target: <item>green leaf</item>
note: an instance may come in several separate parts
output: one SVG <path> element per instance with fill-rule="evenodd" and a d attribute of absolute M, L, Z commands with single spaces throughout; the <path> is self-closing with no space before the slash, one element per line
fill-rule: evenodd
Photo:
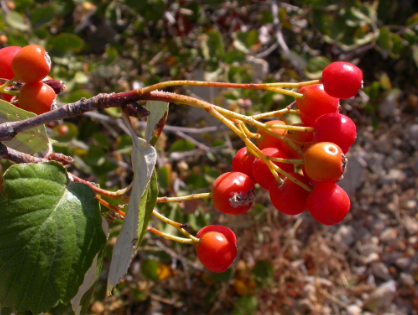
<path fill-rule="evenodd" d="M 305 75 L 310 79 L 320 79 L 322 75 L 322 72 L 326 66 L 327 66 L 331 63 L 329 59 L 325 57 L 321 56 L 315 56 L 317 57 L 310 58 L 305 69 Z"/>
<path fill-rule="evenodd" d="M 157 272 L 160 265 L 160 264 L 158 261 L 149 259 L 150 260 L 145 260 L 141 263 L 140 270 L 141 268 L 141 273 L 147 278 L 153 280 L 157 280 L 158 278 L 158 274 Z"/>
<path fill-rule="evenodd" d="M 101 133 L 94 133 L 92 137 L 97 143 L 98 145 L 99 146 L 106 150 L 108 150 L 110 146 L 109 140 L 108 139 L 105 134 Z"/>
<path fill-rule="evenodd" d="M 134 171 L 134 175 L 132 191 L 123 225 L 114 247 L 109 273 L 107 288 L 107 293 L 111 294 L 113 287 L 117 285 L 127 270 L 131 262 L 138 236 L 138 222 L 141 199 L 150 183 L 157 157 L 155 148 L 151 146 L 148 142 L 143 139 L 137 137 L 130 123 L 130 118 L 124 115 L 123 117 L 129 129 L 131 137 L 133 141 L 132 158 L 132 164 Z"/>
<path fill-rule="evenodd" d="M 392 49 L 390 53 L 392 58 L 399 58 L 401 53 L 405 47 L 405 41 L 398 35 L 394 33 L 391 33 Z"/>
<path fill-rule="evenodd" d="M 25 21 L 23 16 L 15 11 L 11 11 L 7 13 L 6 18 L 6 23 L 12 27 L 13 28 L 20 31 L 26 31 L 30 29 L 30 25 L 26 22 Z"/>
<path fill-rule="evenodd" d="M 134 170 L 134 182 L 125 220 L 120 234 L 115 245 L 109 275 L 107 290 L 109 294 L 114 286 L 118 283 L 129 267 L 134 249 L 133 245 L 136 247 L 140 244 L 146 232 L 149 220 L 156 203 L 158 195 L 158 186 L 157 175 L 154 167 L 156 162 L 156 151 L 148 142 L 156 143 L 164 125 L 168 110 L 168 103 L 162 102 L 148 102 L 146 106 L 150 113 L 147 124 L 145 134 L 146 140 L 137 137 L 129 122 L 127 122 L 133 142 L 132 155 L 132 162 Z M 122 116 L 126 120 L 130 118 Z"/>
<path fill-rule="evenodd" d="M 390 32 L 388 28 L 387 27 L 383 27 L 380 29 L 380 33 L 379 36 L 377 40 L 377 46 L 386 51 L 390 51 L 392 43 L 391 44 Z"/>
<path fill-rule="evenodd" d="M 389 76 L 385 73 L 384 73 L 380 75 L 379 81 L 380 85 L 383 89 L 388 90 L 392 89 L 392 84 Z"/>
<path fill-rule="evenodd" d="M 147 119 L 147 125 L 145 131 L 145 140 L 149 142 L 151 145 L 155 145 L 158 139 L 159 135 L 160 135 L 165 124 L 168 112 L 168 103 L 164 102 L 154 101 L 150 101 L 146 103 L 146 108 L 150 113 Z"/>
<path fill-rule="evenodd" d="M 415 63 L 416 67 L 418 67 L 418 47 L 417 45 L 413 45 L 411 48 L 412 52 L 412 56 Z"/>
<path fill-rule="evenodd" d="M 170 188 L 171 174 L 171 168 L 169 165 L 165 165 L 163 166 L 158 168 L 157 173 L 158 179 L 158 183 L 159 187 L 164 189 L 168 189 Z"/>
<path fill-rule="evenodd" d="M 81 286 L 80 286 L 76 295 L 71 301 L 71 305 L 75 315 L 86 314 L 96 286 L 102 267 L 102 263 L 104 252 L 104 246 L 101 251 L 95 256 L 92 264 L 85 274 L 83 282 Z M 109 227 L 107 221 L 102 217 L 102 229 L 107 238 L 109 232 Z"/>
<path fill-rule="evenodd" d="M 236 301 L 235 306 L 232 313 L 234 315 L 241 315 L 252 314 L 256 312 L 258 307 L 258 302 L 256 297 L 254 296 L 242 296 Z"/>
<path fill-rule="evenodd" d="M 187 140 L 183 139 L 180 139 L 176 141 L 171 145 L 169 152 L 187 152 L 195 148 L 195 145 L 191 142 Z"/>
<path fill-rule="evenodd" d="M 9 141 L 3 141 L 4 144 L 16 150 L 29 154 L 33 154 L 48 149 L 48 138 L 45 126 L 44 125 L 36 127 L 20 132 L 11 140 Z M 36 116 L 34 113 L 28 112 L 13 105 L 8 102 L 0 100 L 0 123 L 17 121 L 29 118 Z"/>
<path fill-rule="evenodd" d="M 53 20 L 55 16 L 55 12 L 54 7 L 50 5 L 50 6 L 34 8 L 31 13 L 30 18 L 31 21 L 34 26 L 42 26 L 46 24 L 47 24 Z"/>
<path fill-rule="evenodd" d="M 5 306 L 12 306 L 18 311 L 31 311 L 36 314 L 46 311 L 60 302 L 66 303 L 75 296 L 86 272 L 92 264 L 94 258 L 104 245 L 106 238 L 101 227 L 101 220 L 99 205 L 91 188 L 83 184 L 70 182 L 66 170 L 56 162 L 14 165 L 5 172 L 3 180 L 6 198 L 0 196 L 0 272 L 2 276 L 0 283 L 0 303 Z"/>
<path fill-rule="evenodd" d="M 114 47 L 110 47 L 106 49 L 106 59 L 104 61 L 104 65 L 108 65 L 107 66 L 111 64 L 116 60 L 117 60 L 118 56 L 118 51 Z"/>
<path fill-rule="evenodd" d="M 23 32 L 17 31 L 16 32 L 12 32 L 8 34 L 8 45 L 13 46 L 18 46 L 22 47 L 28 45 L 29 45 L 29 43 Z"/>
<path fill-rule="evenodd" d="M 264 285 L 273 281 L 274 271 L 273 265 L 272 265 L 270 261 L 266 260 L 260 260 L 262 261 L 257 261 L 254 267 L 253 268 L 252 272 L 256 277 L 256 283 L 261 287 Z"/>
<path fill-rule="evenodd" d="M 221 273 L 213 273 L 212 276 L 216 281 L 218 283 L 223 283 L 228 282 L 231 278 L 233 273 L 232 268 L 230 268 L 225 271 Z"/>
<path fill-rule="evenodd" d="M 102 166 L 105 162 L 106 161 L 105 154 L 104 150 L 100 147 L 98 146 L 92 145 L 88 151 L 88 152 L 83 158 L 83 159 L 88 165 L 95 166 Z"/>
<path fill-rule="evenodd" d="M 250 48 L 258 42 L 258 31 L 256 30 L 250 30 L 252 31 L 244 32 L 240 32 L 236 34 L 236 40 L 237 40 L 245 47 L 248 52 Z"/>
<path fill-rule="evenodd" d="M 225 62 L 228 64 L 242 64 L 245 60 L 246 55 L 242 52 L 237 50 L 230 50 L 226 53 L 225 58 Z"/>
<path fill-rule="evenodd" d="M 48 38 L 46 45 L 47 50 L 55 51 L 61 53 L 68 52 L 66 51 L 78 52 L 83 48 L 84 42 L 81 38 L 73 34 L 63 33 L 59 35 Z"/>
<path fill-rule="evenodd" d="M 138 13 L 146 19 L 149 20 L 153 21 L 157 21 L 162 18 L 163 14 L 164 14 L 166 5 L 165 4 L 162 0 L 150 0 L 144 1 L 130 0 L 126 0 L 126 5 L 131 8 L 135 9 Z"/>
<path fill-rule="evenodd" d="M 138 247 L 142 241 L 147 229 L 148 224 L 154 208 L 156 204 L 158 195 L 158 183 L 157 176 L 155 168 L 149 185 L 141 200 L 139 207 L 139 211 L 138 220 L 139 223 L 138 228 L 138 234 L 136 247 Z"/>
<path fill-rule="evenodd" d="M 202 44 L 202 52 L 205 59 L 214 61 L 217 60 L 222 60 L 224 56 L 225 52 L 223 40 L 222 36 L 218 31 L 214 30 L 210 31 L 205 34 L 207 35 L 206 40 L 202 41 L 201 46 Z"/>

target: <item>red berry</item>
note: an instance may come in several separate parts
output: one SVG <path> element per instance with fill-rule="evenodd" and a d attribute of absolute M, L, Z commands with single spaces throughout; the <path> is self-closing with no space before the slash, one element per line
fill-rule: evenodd
<path fill-rule="evenodd" d="M 345 62 L 334 62 L 327 66 L 324 70 L 322 74 L 322 82 L 324 85 L 325 91 L 330 95 L 341 99 L 345 99 L 350 98 L 356 95 L 362 84 L 363 76 L 362 72 L 359 68 L 352 64 Z"/>
<path fill-rule="evenodd" d="M 261 137 L 256 139 L 257 146 L 261 149 L 261 150 L 267 148 L 280 148 L 282 141 L 282 140 L 274 136 L 267 133 L 263 130 L 258 129 L 257 133 L 261 135 Z M 285 122 L 284 122 L 280 120 L 274 120 L 264 123 L 267 125 L 285 125 Z M 281 135 L 285 133 L 286 129 L 271 129 L 271 131 L 273 131 Z"/>
<path fill-rule="evenodd" d="M 341 149 L 343 153 L 343 154 L 347 154 L 348 150 L 349 152 L 350 147 L 345 147 L 347 148 L 341 148 Z"/>
<path fill-rule="evenodd" d="M 336 144 L 342 148 L 349 148 L 354 142 L 356 138 L 356 126 L 352 120 L 348 117 L 342 114 L 338 113 L 331 113 L 320 116 L 315 122 L 314 138 L 316 142 L 331 142 Z"/>
<path fill-rule="evenodd" d="M 41 82 L 37 82 L 33 83 L 25 84 L 20 91 L 19 98 L 19 106 L 24 110 L 36 113 L 38 115 L 50 111 L 52 105 L 55 99 L 56 95 L 53 89 L 47 85 Z"/>
<path fill-rule="evenodd" d="M 246 147 L 242 147 L 236 154 L 233 159 L 232 164 L 232 168 L 233 172 L 239 172 L 243 173 L 247 175 L 252 179 L 253 179 L 252 170 L 253 163 L 255 159 L 255 157 L 249 153 L 248 152 Z"/>
<path fill-rule="evenodd" d="M 12 61 L 15 56 L 22 48 L 17 46 L 9 46 L 11 47 L 6 47 L 2 49 L 0 49 L 0 78 L 6 79 L 9 80 L 13 78 L 15 76 L 12 69 Z"/>
<path fill-rule="evenodd" d="M 0 99 L 4 100 L 8 102 L 10 102 L 13 97 L 13 95 L 2 93 L 0 95 Z"/>
<path fill-rule="evenodd" d="M 309 194 L 310 193 L 299 185 L 292 182 L 289 178 L 285 178 L 283 184 L 279 186 L 279 183 L 275 182 L 270 186 L 269 192 L 271 201 L 275 208 L 279 211 L 285 214 L 290 215 L 296 215 L 301 213 L 306 210 L 306 200 Z M 310 187 L 309 181 L 303 176 L 294 172 L 289 174 L 303 183 Z"/>
<path fill-rule="evenodd" d="M 248 211 L 251 207 L 255 198 L 255 192 L 254 183 L 248 175 L 240 172 L 229 172 L 218 177 L 213 184 L 212 189 L 212 200 L 216 209 L 224 213 L 236 215 L 242 214 Z"/>
<path fill-rule="evenodd" d="M 9 46 L 11 47 L 6 47 L 2 49 L 0 49 L 0 78 L 6 79 L 9 80 L 15 77 L 15 76 L 12 70 L 12 61 L 14 57 L 22 48 L 17 46 Z M 1 93 L 3 94 L 0 94 L 0 99 L 10 102 L 13 97 L 13 95 L 5 94 Z"/>
<path fill-rule="evenodd" d="M 303 124 L 303 125 L 311 127 L 313 127 L 315 123 L 316 119 L 312 119 L 302 114 L 299 115 L 301 120 Z"/>
<path fill-rule="evenodd" d="M 214 231 L 219 232 L 225 234 L 225 236 L 231 240 L 235 246 L 236 247 L 237 246 L 237 242 L 235 233 L 233 231 L 226 227 L 218 225 L 210 225 L 202 228 L 197 232 L 196 237 L 199 238 L 205 233 L 210 231 Z"/>
<path fill-rule="evenodd" d="M 256 183 L 257 183 L 262 187 L 268 190 L 272 183 L 276 181 L 275 178 L 268 167 L 263 160 L 256 158 L 253 164 L 253 177 Z M 265 155 L 278 158 L 289 159 L 288 155 L 282 151 L 276 148 L 266 148 L 262 150 Z M 293 172 L 294 168 L 292 164 L 285 163 L 273 162 L 283 170 L 287 172 Z"/>
<path fill-rule="evenodd" d="M 235 259 L 237 254 L 236 237 L 233 231 L 225 227 L 213 225 L 211 226 L 207 226 L 200 230 L 195 237 L 199 237 L 199 242 L 195 247 L 197 255 L 201 263 L 208 269 L 213 272 L 220 273 L 226 271 L 231 265 Z"/>
<path fill-rule="evenodd" d="M 311 85 L 302 87 L 299 91 L 299 93 L 303 94 L 303 98 L 297 98 L 296 103 L 298 107 L 302 114 L 308 118 L 310 122 L 313 121 L 313 122 L 319 117 L 327 113 L 333 113 L 338 112 L 339 99 L 331 96 L 326 93 L 322 84 Z"/>
<path fill-rule="evenodd" d="M 314 188 L 309 195 L 307 199 L 307 209 L 316 221 L 326 225 L 334 225 L 342 221 L 348 213 L 350 208 L 350 201 L 348 196 L 342 188 L 333 183 L 319 183 Z"/>
<path fill-rule="evenodd" d="M 15 56 L 12 62 L 12 68 L 15 75 L 18 79 L 26 83 L 31 83 L 41 81 L 47 76 L 50 71 L 51 67 L 51 62 L 49 57 L 43 47 L 36 45 L 29 45 L 22 48 Z"/>
<path fill-rule="evenodd" d="M 303 151 L 307 149 L 308 145 L 304 145 L 304 143 L 314 142 L 313 141 L 313 132 L 298 131 L 292 130 L 286 130 L 284 136 L 290 140 L 294 140 L 299 143 L 294 143 L 300 146 L 302 150 Z M 302 158 L 300 154 L 295 151 L 290 145 L 284 142 L 282 144 L 282 149 L 289 157 L 298 159 Z M 304 126 L 301 124 L 297 124 L 294 126 Z"/>
<path fill-rule="evenodd" d="M 326 142 L 321 142 L 313 145 L 308 148 L 305 153 L 305 169 L 306 173 L 312 180 L 320 182 L 335 182 L 343 175 L 346 163 L 345 157 L 340 147 L 334 143 Z"/>

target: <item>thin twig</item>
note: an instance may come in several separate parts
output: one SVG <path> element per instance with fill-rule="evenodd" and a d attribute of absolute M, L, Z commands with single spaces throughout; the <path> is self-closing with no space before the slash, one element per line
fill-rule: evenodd
<path fill-rule="evenodd" d="M 119 107 L 137 100 L 142 99 L 134 90 L 129 92 L 114 94 L 99 94 L 89 99 L 82 98 L 82 99 L 74 103 L 66 104 L 59 108 L 43 114 L 35 116 L 31 118 L 23 120 L 11 122 L 7 122 L 0 124 L 0 141 L 9 141 L 18 133 L 37 126 L 43 125 L 50 122 L 67 118 L 75 117 L 84 113 L 90 111 L 112 107 Z"/>
<path fill-rule="evenodd" d="M 280 46 L 285 55 L 287 55 L 289 51 L 288 45 L 286 43 L 283 37 L 282 31 L 281 30 L 281 26 L 279 18 L 279 12 L 278 5 L 276 0 L 272 0 L 271 7 L 273 19 L 273 25 L 275 26 L 276 32 L 276 37 L 278 45 Z"/>
<path fill-rule="evenodd" d="M 9 160 L 15 163 L 32 163 L 49 162 L 49 160 L 45 158 L 34 157 L 34 156 L 15 150 L 7 146 L 0 142 L 0 156 L 1 158 Z"/>

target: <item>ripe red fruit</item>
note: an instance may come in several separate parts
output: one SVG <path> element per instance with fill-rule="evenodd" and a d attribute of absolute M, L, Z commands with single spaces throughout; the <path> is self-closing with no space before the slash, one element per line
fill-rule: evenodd
<path fill-rule="evenodd" d="M 298 131 L 292 130 L 286 130 L 284 136 L 290 140 L 294 140 L 300 143 L 295 143 L 297 144 L 301 147 L 302 151 L 306 150 L 308 145 L 304 145 L 304 143 L 314 142 L 313 141 L 313 136 L 314 138 L 313 132 Z M 302 158 L 300 154 L 295 151 L 291 146 L 284 142 L 282 144 L 282 149 L 289 157 L 298 159 Z M 297 124 L 294 126 L 303 126 L 303 124 Z"/>
<path fill-rule="evenodd" d="M 29 45 L 22 48 L 15 56 L 12 62 L 12 68 L 15 75 L 18 79 L 26 83 L 31 83 L 41 81 L 47 76 L 50 71 L 51 67 L 51 62 L 49 56 L 46 52 L 43 47 L 36 45 Z"/>
<path fill-rule="evenodd" d="M 341 99 L 345 99 L 350 98 L 356 95 L 362 84 L 363 76 L 362 72 L 359 68 L 352 64 L 345 62 L 334 62 L 327 66 L 324 70 L 322 74 L 322 82 L 324 85 L 325 91 L 330 95 Z"/>
<path fill-rule="evenodd" d="M 0 95 L 0 99 L 4 100 L 8 102 L 10 102 L 13 97 L 13 95 L 2 93 Z"/>
<path fill-rule="evenodd" d="M 9 46 L 11 47 L 6 47 L 2 49 L 0 49 L 0 78 L 6 79 L 9 80 L 15 77 L 15 76 L 12 70 L 12 61 L 14 57 L 22 48 L 17 46 Z M 1 93 L 0 95 L 0 99 L 10 102 L 13 97 L 13 95 L 12 95 Z"/>
<path fill-rule="evenodd" d="M 336 144 L 342 148 L 349 148 L 354 142 L 356 138 L 356 126 L 352 120 L 348 117 L 342 114 L 338 113 L 331 113 L 320 116 L 315 122 L 314 127 L 315 129 L 314 134 L 314 138 L 316 142 L 331 142 Z"/>
<path fill-rule="evenodd" d="M 267 133 L 263 130 L 258 129 L 257 133 L 261 135 L 261 137 L 256 139 L 257 146 L 262 150 L 262 149 L 269 148 L 278 148 L 278 150 L 281 146 L 282 140 L 274 136 Z M 280 120 L 274 120 L 264 123 L 267 125 L 285 125 L 285 122 L 284 122 Z M 286 129 L 271 129 L 271 131 L 273 131 L 281 135 L 285 133 Z"/>
<path fill-rule="evenodd" d="M 342 188 L 333 183 L 319 183 L 314 188 L 309 195 L 307 199 L 307 209 L 316 221 L 326 225 L 334 225 L 342 221 L 348 213 L 350 208 L 350 201 L 348 196 Z"/>
<path fill-rule="evenodd" d="M 308 148 L 305 153 L 305 172 L 312 180 L 320 182 L 335 182 L 343 175 L 346 163 L 345 157 L 340 147 L 334 143 L 326 142 L 321 142 L 313 145 Z"/>
<path fill-rule="evenodd" d="M 324 114 L 329 113 L 333 113 L 338 112 L 339 99 L 331 96 L 324 91 L 324 86 L 321 84 L 311 85 L 302 87 L 299 91 L 299 93 L 303 94 L 303 98 L 297 98 L 296 103 L 298 107 L 302 114 L 308 118 L 309 125 L 311 125 L 316 119 Z"/>
<path fill-rule="evenodd" d="M 302 114 L 299 115 L 299 116 L 304 126 L 306 126 L 313 127 L 316 119 L 312 119 Z"/>
<path fill-rule="evenodd" d="M 242 214 L 248 211 L 251 207 L 255 198 L 255 190 L 253 180 L 247 175 L 240 172 L 230 172 L 221 175 L 214 181 L 212 188 L 212 200 L 216 209 L 224 213 L 236 215 Z"/>
<path fill-rule="evenodd" d="M 12 69 L 12 61 L 15 56 L 22 48 L 17 46 L 9 46 L 11 47 L 6 47 L 2 49 L 0 49 L 0 78 L 6 79 L 9 80 L 13 78 L 15 76 Z"/>
<path fill-rule="evenodd" d="M 348 150 L 349 152 L 350 147 L 345 147 L 347 148 L 341 148 L 341 149 L 344 154 L 347 154 Z"/>
<path fill-rule="evenodd" d="M 38 115 L 50 111 L 52 103 L 55 99 L 56 95 L 53 89 L 47 85 L 41 82 L 37 82 L 33 83 L 28 83 L 24 85 L 20 91 L 19 98 L 19 107 L 27 111 L 33 112 Z"/>
<path fill-rule="evenodd" d="M 290 215 L 296 215 L 301 213 L 306 210 L 306 200 L 309 194 L 310 193 L 299 185 L 292 182 L 289 178 L 285 178 L 283 183 L 284 184 L 280 185 L 276 182 L 272 183 L 269 190 L 270 198 L 272 203 L 277 210 L 285 214 Z M 310 187 L 309 181 L 303 176 L 294 172 L 289 174 L 303 183 Z"/>
<path fill-rule="evenodd" d="M 268 190 L 272 183 L 276 181 L 273 175 L 267 165 L 260 159 L 255 159 L 252 170 L 253 170 L 253 177 L 256 183 L 257 183 L 262 187 Z M 289 159 L 288 155 L 282 151 L 276 148 L 266 148 L 262 150 L 265 155 L 278 158 Z M 294 168 L 292 164 L 285 163 L 273 162 L 283 170 L 287 172 L 293 172 Z"/>
<path fill-rule="evenodd" d="M 236 154 L 233 159 L 232 164 L 232 168 L 233 172 L 239 172 L 243 173 L 247 175 L 252 179 L 253 179 L 252 170 L 253 163 L 256 157 L 248 153 L 247 148 L 248 147 L 242 147 Z"/>
<path fill-rule="evenodd" d="M 212 225 L 202 228 L 195 236 L 201 240 L 199 242 L 195 247 L 197 255 L 201 263 L 208 269 L 213 272 L 220 273 L 226 271 L 231 265 L 235 259 L 237 254 L 236 237 L 233 231 L 223 226 Z"/>

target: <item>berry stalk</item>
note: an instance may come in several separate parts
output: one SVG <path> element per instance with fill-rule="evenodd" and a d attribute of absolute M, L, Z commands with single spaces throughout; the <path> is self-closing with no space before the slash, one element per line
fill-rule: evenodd
<path fill-rule="evenodd" d="M 224 82 L 209 82 L 205 81 L 183 80 L 176 80 L 174 81 L 170 81 L 162 82 L 146 87 L 138 89 L 137 92 L 139 94 L 146 94 L 159 89 L 163 89 L 168 87 L 179 86 L 203 86 L 210 87 L 229 88 L 252 89 L 267 90 L 276 92 L 282 94 L 293 96 L 298 99 L 304 95 L 290 90 L 285 90 L 285 88 L 300 88 L 307 85 L 310 85 L 319 83 L 319 80 L 309 81 L 297 83 L 278 83 L 256 84 L 248 83 L 250 84 L 244 84 Z"/>
<path fill-rule="evenodd" d="M 274 117 L 278 116 L 282 116 L 285 114 L 294 114 L 299 115 L 300 113 L 300 111 L 299 110 L 295 110 L 287 107 L 285 108 L 280 110 L 269 112 L 254 115 L 250 116 L 255 120 L 258 120 L 266 118 Z"/>
<path fill-rule="evenodd" d="M 148 226 L 147 229 L 147 231 L 160 236 L 166 239 L 168 239 L 179 243 L 186 244 L 195 244 L 199 242 L 189 238 L 185 238 L 174 236 L 170 234 L 162 232 L 152 227 Z"/>

